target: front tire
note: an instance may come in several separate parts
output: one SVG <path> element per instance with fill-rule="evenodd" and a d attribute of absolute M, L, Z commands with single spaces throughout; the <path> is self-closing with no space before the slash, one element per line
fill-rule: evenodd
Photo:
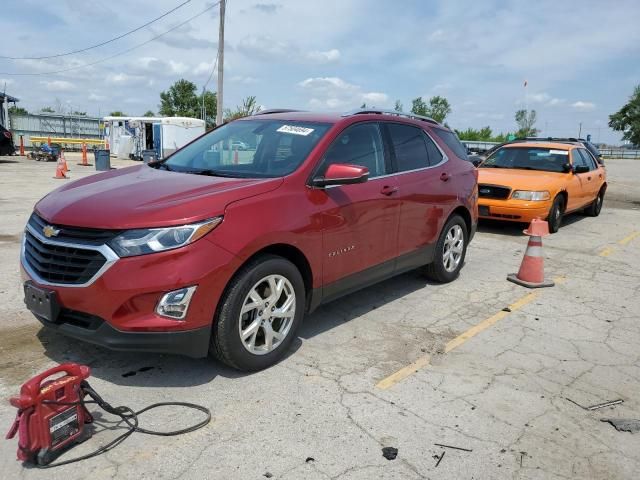
<path fill-rule="evenodd" d="M 257 371 L 271 366 L 279 361 L 286 353 L 294 339 L 298 328 L 302 321 L 306 304 L 304 283 L 300 273 L 294 264 L 281 257 L 273 255 L 264 255 L 255 259 L 243 267 L 231 280 L 220 303 L 220 307 L 214 321 L 211 345 L 212 354 L 222 362 L 236 369 L 246 371 Z"/>
<path fill-rule="evenodd" d="M 563 214 L 564 206 L 564 202 L 563 197 L 559 195 L 554 198 L 552 206 L 549 212 L 548 219 L 548 225 L 550 233 L 556 233 L 559 229 L 562 223 Z"/>
<path fill-rule="evenodd" d="M 443 229 L 437 242 L 433 262 L 425 267 L 425 272 L 426 276 L 435 281 L 441 283 L 449 283 L 457 278 L 464 262 L 467 247 L 468 233 L 466 224 L 460 215 L 454 215 L 448 220 Z"/>

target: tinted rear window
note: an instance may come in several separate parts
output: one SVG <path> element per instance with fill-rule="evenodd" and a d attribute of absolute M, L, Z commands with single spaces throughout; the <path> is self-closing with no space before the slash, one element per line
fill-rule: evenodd
<path fill-rule="evenodd" d="M 456 134 L 450 131 L 439 129 L 441 128 L 433 128 L 432 130 L 448 147 L 451 150 L 461 159 L 467 160 L 467 153 L 466 149 L 462 143 L 461 143 Z"/>

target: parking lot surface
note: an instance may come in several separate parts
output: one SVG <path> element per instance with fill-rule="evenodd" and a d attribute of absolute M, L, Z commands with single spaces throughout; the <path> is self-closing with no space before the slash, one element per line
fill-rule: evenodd
<path fill-rule="evenodd" d="M 437 286 L 413 271 L 326 305 L 307 318 L 289 355 L 278 365 L 262 372 L 242 375 L 210 359 L 195 360 L 164 355 L 119 353 L 80 343 L 44 330 L 23 306 L 18 257 L 22 230 L 36 200 L 68 180 L 54 180 L 55 164 L 4 156 L 0 160 L 0 202 L 3 220 L 0 226 L 0 319 L 0 396 L 4 399 L 18 392 L 20 384 L 42 370 L 68 360 L 92 366 L 91 384 L 109 403 L 138 409 L 155 402 L 173 400 L 199 403 L 211 409 L 214 421 L 202 430 L 179 437 L 152 437 L 137 433 L 109 453 L 81 463 L 47 471 L 47 478 L 262 479 L 505 479 L 633 479 L 640 468 L 640 434 L 620 432 L 601 419 L 618 418 L 640 419 L 640 161 L 608 160 L 609 188 L 600 218 L 570 215 L 559 232 L 544 239 L 546 275 L 556 281 L 555 287 L 531 291 L 506 281 L 506 275 L 517 271 L 528 241 L 517 224 L 484 223 L 470 246 L 460 278 L 451 284 Z M 4 478 L 44 478 L 45 472 L 24 468 L 15 460 L 16 440 L 1 442 L 0 467 Z M 196 413 L 167 409 L 140 418 L 146 428 L 174 429 L 199 420 Z M 68 453 L 65 459 L 91 451 L 122 432 L 110 416 L 97 413 L 97 436 Z M 8 430 L 16 411 L 3 399 L 0 409 L 0 423 Z M 93 168 L 76 166 L 78 159 L 70 153 L 71 178 L 94 174 Z M 624 403 L 591 411 L 580 407 L 618 399 Z M 385 446 L 398 449 L 397 459 L 387 460 L 381 452 Z M 117 169 L 135 163 L 114 160 Z"/>

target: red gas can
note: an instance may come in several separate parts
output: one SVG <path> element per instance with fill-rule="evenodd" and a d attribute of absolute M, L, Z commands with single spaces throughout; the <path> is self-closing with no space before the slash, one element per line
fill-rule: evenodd
<path fill-rule="evenodd" d="M 84 426 L 92 422 L 93 418 L 81 402 L 84 396 L 81 385 L 90 375 L 90 367 L 81 365 L 66 363 L 46 371 L 31 379 L 22 385 L 19 396 L 12 397 L 9 402 L 18 409 L 17 417 L 6 437 L 8 439 L 13 438 L 17 433 L 19 437 L 17 456 L 19 460 L 45 465 L 49 463 L 68 447 L 91 437 L 91 431 Z"/>

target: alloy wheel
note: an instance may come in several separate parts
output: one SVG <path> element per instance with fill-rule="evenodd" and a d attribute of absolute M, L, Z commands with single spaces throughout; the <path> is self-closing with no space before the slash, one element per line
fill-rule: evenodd
<path fill-rule="evenodd" d="M 464 248 L 464 235 L 461 226 L 456 224 L 451 227 L 446 236 L 443 247 L 443 264 L 446 271 L 451 272 L 455 271 L 461 261 Z"/>
<path fill-rule="evenodd" d="M 251 289 L 245 298 L 240 312 L 239 333 L 243 346 L 251 353 L 257 355 L 264 355 L 273 351 L 284 341 L 291 329 L 296 311 L 296 296 L 293 286 L 287 278 L 281 275 L 269 275 L 256 283 Z"/>

